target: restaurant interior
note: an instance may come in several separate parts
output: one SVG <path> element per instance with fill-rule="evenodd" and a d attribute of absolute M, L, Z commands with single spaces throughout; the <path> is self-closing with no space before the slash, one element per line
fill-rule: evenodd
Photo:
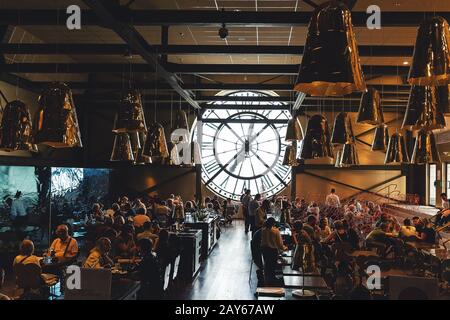
<path fill-rule="evenodd" d="M 450 294 L 450 131 L 445 124 L 450 123 L 450 1 L 438 0 L 57 0 L 0 0 L 0 300 L 257 300 L 261 301 L 300 300 L 449 300 Z"/>

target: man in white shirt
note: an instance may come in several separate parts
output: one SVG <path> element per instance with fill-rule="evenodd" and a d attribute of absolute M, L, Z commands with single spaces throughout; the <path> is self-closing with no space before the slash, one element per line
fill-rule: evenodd
<path fill-rule="evenodd" d="M 336 192 L 334 188 L 332 188 L 330 194 L 326 196 L 326 199 L 325 204 L 329 207 L 338 208 L 341 206 L 339 196 L 334 192 Z"/>

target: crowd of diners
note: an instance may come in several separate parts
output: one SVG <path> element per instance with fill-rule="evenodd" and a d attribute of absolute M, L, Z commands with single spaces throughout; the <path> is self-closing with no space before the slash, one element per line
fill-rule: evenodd
<path fill-rule="evenodd" d="M 449 210 L 449 202 L 445 193 L 441 195 L 442 203 L 442 209 L 435 217 L 423 218 L 416 216 L 399 221 L 397 217 L 387 213 L 381 204 L 352 198 L 342 203 L 335 189 L 331 189 L 330 193 L 320 202 L 313 201 L 308 204 L 304 199 L 298 198 L 290 202 L 286 196 L 281 196 L 270 199 L 264 199 L 258 194 L 252 196 L 250 190 L 246 190 L 241 197 L 241 201 L 245 220 L 245 232 L 252 232 L 251 248 L 253 260 L 259 268 L 258 273 L 260 285 L 279 285 L 280 281 L 276 276 L 277 261 L 282 257 L 281 253 L 289 249 L 293 250 L 293 256 L 292 267 L 307 272 L 317 271 L 323 274 L 330 266 L 333 271 L 329 278 L 333 288 L 339 281 L 339 275 L 349 279 L 353 271 L 347 261 L 340 262 L 337 255 L 338 251 L 348 254 L 355 251 L 368 250 L 376 251 L 382 259 L 395 258 L 402 255 L 410 242 L 429 244 L 431 246 L 439 243 L 435 228 L 448 222 Z M 285 243 L 280 231 L 285 226 L 292 230 L 292 244 Z M 354 286 L 347 283 L 346 289 L 339 292 L 349 294 Z"/>
<path fill-rule="evenodd" d="M 29 239 L 23 239 L 20 250 L 13 263 L 13 270 L 19 265 L 34 264 L 40 267 L 43 274 L 54 274 L 62 278 L 66 266 L 77 262 L 85 268 L 112 268 L 119 259 L 130 259 L 136 262 L 130 275 L 141 283 L 138 299 L 163 299 L 163 269 L 180 253 L 181 247 L 177 236 L 169 230 L 176 223 L 183 223 L 187 215 L 195 212 L 201 207 L 213 214 L 221 215 L 226 223 L 231 223 L 236 214 L 241 213 L 245 222 L 245 233 L 251 232 L 252 257 L 258 268 L 258 279 L 266 285 L 278 285 L 275 273 L 280 253 L 294 247 L 293 268 L 311 271 L 325 264 L 335 264 L 336 274 L 348 272 L 348 266 L 336 266 L 333 254 L 333 247 L 340 244 L 352 251 L 363 248 L 376 248 L 383 257 L 399 254 L 408 241 L 436 244 L 437 239 L 434 225 L 448 224 L 449 202 L 446 195 L 442 194 L 442 207 L 433 224 L 430 219 L 415 217 L 401 221 L 385 212 L 380 204 L 354 199 L 342 203 L 334 188 L 329 193 L 321 203 L 298 198 L 291 201 L 285 195 L 266 198 L 259 194 L 253 196 L 250 190 L 245 190 L 239 201 L 221 200 L 216 196 L 206 197 L 202 203 L 191 201 L 183 202 L 180 196 L 170 195 L 165 201 L 158 198 L 138 198 L 131 200 L 125 196 L 121 197 L 107 209 L 101 203 L 94 203 L 85 220 L 89 228 L 85 243 L 85 253 L 81 254 L 78 242 L 72 235 L 72 225 L 63 223 L 55 228 L 54 239 L 48 249 L 39 256 L 35 255 L 34 243 Z M 280 230 L 280 226 L 289 228 L 292 232 L 291 243 L 284 243 Z M 6 299 L 6 295 L 0 295 L 0 299 Z M 4 275 L 4 270 L 0 270 L 0 276 Z"/>
<path fill-rule="evenodd" d="M 13 272 L 18 267 L 28 264 L 34 264 L 40 268 L 43 282 L 46 274 L 55 275 L 63 279 L 66 266 L 76 263 L 85 268 L 112 268 L 121 259 L 130 259 L 134 265 L 130 273 L 133 279 L 140 281 L 139 299 L 160 299 L 164 297 L 163 289 L 163 276 L 166 266 L 173 261 L 181 252 L 181 245 L 177 236 L 171 231 L 176 223 L 183 223 L 187 214 L 193 214 L 197 209 L 204 208 L 208 213 L 222 215 L 224 223 L 230 223 L 237 210 L 237 206 L 228 199 L 219 202 L 218 196 L 206 197 L 201 204 L 193 200 L 184 202 L 181 197 L 171 194 L 167 199 L 163 200 L 158 197 L 144 197 L 131 200 L 126 196 L 122 196 L 107 209 L 100 203 L 94 203 L 91 210 L 87 212 L 84 219 L 87 230 L 83 248 L 79 247 L 78 241 L 72 236 L 74 227 L 69 223 L 58 225 L 54 231 L 54 239 L 47 250 L 40 255 L 36 255 L 33 241 L 26 238 L 21 243 L 19 252 L 13 263 Z M 45 297 L 45 291 L 37 294 Z M 5 270 L 0 270 L 3 276 Z M 35 291 L 31 297 L 36 297 Z M 7 298 L 4 294 L 0 297 Z M 43 284 L 43 290 L 47 290 Z M 29 298 L 27 295 L 21 298 Z"/>

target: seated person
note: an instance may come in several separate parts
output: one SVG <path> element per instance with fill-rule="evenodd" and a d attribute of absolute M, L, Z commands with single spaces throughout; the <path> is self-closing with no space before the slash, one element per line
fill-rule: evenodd
<path fill-rule="evenodd" d="M 152 221 L 152 223 L 151 232 L 156 235 L 160 235 L 159 234 L 161 230 L 161 229 L 158 222 L 156 221 Z"/>
<path fill-rule="evenodd" d="M 122 229 L 125 224 L 125 219 L 122 215 L 118 215 L 116 216 L 115 216 L 112 228 L 118 233 L 120 233 Z"/>
<path fill-rule="evenodd" d="M 19 255 L 15 257 L 14 261 L 13 262 L 13 267 L 18 264 L 35 264 L 39 266 L 40 268 L 42 257 L 34 256 L 34 243 L 30 240 L 26 239 L 22 241 L 20 248 Z"/>
<path fill-rule="evenodd" d="M 440 211 L 436 216 L 436 221 L 435 219 L 436 226 L 441 226 L 445 225 L 450 222 L 450 209 L 448 208 Z"/>
<path fill-rule="evenodd" d="M 323 244 L 327 245 L 331 245 L 335 243 L 340 243 L 345 242 L 349 244 L 350 244 L 349 236 L 348 235 L 347 230 L 344 226 L 343 222 L 340 220 L 334 222 L 334 229 L 335 229 L 323 242 Z"/>
<path fill-rule="evenodd" d="M 150 222 L 150 218 L 146 215 L 146 208 L 144 207 L 140 207 L 136 209 L 136 214 L 133 219 L 133 224 L 135 228 L 140 228 L 143 226 L 145 222 Z"/>
<path fill-rule="evenodd" d="M 68 235 L 69 234 L 67 225 L 59 225 L 56 230 L 56 234 L 57 238 L 53 241 L 50 247 L 50 254 L 54 263 L 61 264 L 66 264 L 70 263 L 75 260 L 79 252 L 77 240 Z"/>
<path fill-rule="evenodd" d="M 196 211 L 192 201 L 188 201 L 185 203 L 185 207 L 184 209 L 185 213 L 194 213 Z"/>
<path fill-rule="evenodd" d="M 392 247 L 395 253 L 399 254 L 402 247 L 403 243 L 400 239 L 396 238 L 395 234 L 389 232 L 389 224 L 384 223 L 379 226 L 381 227 L 376 228 L 369 233 L 366 238 L 366 241 L 368 244 L 373 243 L 380 243 L 384 244 L 387 248 Z M 388 254 L 390 250 L 386 250 L 388 251 L 384 254 Z"/>
<path fill-rule="evenodd" d="M 418 237 L 419 241 L 430 244 L 436 244 L 436 233 L 434 229 L 432 227 L 432 223 L 426 218 L 425 217 L 422 221 L 423 226 L 420 229 Z"/>
<path fill-rule="evenodd" d="M 111 268 L 114 264 L 112 260 L 108 255 L 111 250 L 111 242 L 107 237 L 102 237 L 97 240 L 96 245 L 91 251 L 85 262 L 83 266 L 85 268 L 95 268 L 93 269 L 102 268 Z"/>
<path fill-rule="evenodd" d="M 155 252 L 161 267 L 165 268 L 172 260 L 173 256 L 173 251 L 171 247 L 170 248 L 169 238 L 169 234 L 167 230 L 164 229 L 160 231 L 159 237 L 155 245 Z"/>
<path fill-rule="evenodd" d="M 344 228 L 345 228 L 348 239 L 349 244 L 350 243 L 353 250 L 358 250 L 360 246 L 360 239 L 356 230 L 350 226 L 350 225 L 346 219 L 343 219 L 342 222 Z"/>
<path fill-rule="evenodd" d="M 5 276 L 5 272 L 3 268 L 0 268 L 0 289 L 1 289 L 4 283 Z M 0 301 L 5 300 L 11 300 L 11 298 L 4 294 L 0 293 Z"/>
<path fill-rule="evenodd" d="M 412 223 L 410 219 L 406 218 L 403 222 L 403 226 L 401 226 L 399 234 L 406 241 L 414 241 L 418 240 L 416 229 L 413 225 L 412 227 Z"/>
<path fill-rule="evenodd" d="M 116 257 L 121 258 L 130 258 L 134 256 L 136 247 L 134 240 L 134 230 L 133 226 L 129 225 L 124 225 L 121 232 L 116 240 L 115 246 L 115 250 L 114 250 Z"/>
<path fill-rule="evenodd" d="M 303 230 L 305 230 L 309 235 L 313 242 L 317 242 L 320 241 L 320 229 L 317 225 L 318 220 L 316 218 L 314 215 L 309 215 L 306 220 L 307 220 L 307 223 L 303 225 Z"/>
<path fill-rule="evenodd" d="M 420 232 L 423 227 L 423 223 L 421 219 L 417 216 L 414 216 L 412 219 L 413 225 L 415 228 L 417 230 L 415 231 L 420 233 Z"/>
<path fill-rule="evenodd" d="M 161 275 L 161 269 L 158 260 L 152 251 L 153 245 L 152 240 L 145 238 L 138 240 L 137 248 L 142 260 L 138 265 L 132 276 L 141 282 L 141 287 L 138 293 L 138 300 L 148 300 L 161 299 L 163 294 L 163 281 Z"/>
<path fill-rule="evenodd" d="M 148 221 L 143 224 L 143 232 L 137 234 L 137 241 L 139 241 L 141 239 L 146 238 L 152 240 L 154 244 L 157 240 L 159 235 L 152 233 L 152 223 L 149 221 Z"/>
<path fill-rule="evenodd" d="M 104 219 L 104 214 L 99 203 L 94 203 L 92 208 L 91 215 L 90 214 L 92 220 L 99 221 L 103 221 Z"/>

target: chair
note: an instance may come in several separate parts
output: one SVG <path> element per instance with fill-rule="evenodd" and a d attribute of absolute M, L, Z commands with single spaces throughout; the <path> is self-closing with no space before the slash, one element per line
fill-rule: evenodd
<path fill-rule="evenodd" d="M 41 298 L 47 297 L 43 293 L 41 289 L 48 288 L 51 296 L 55 296 L 55 293 L 51 291 L 59 281 L 58 277 L 52 274 L 43 274 L 41 267 L 36 264 L 20 264 L 15 264 L 13 269 L 16 279 L 16 283 L 18 288 L 24 290 L 20 297 L 29 293 L 34 293 Z"/>
<path fill-rule="evenodd" d="M 29 292 L 33 290 L 38 290 L 42 287 L 43 281 L 41 277 L 42 270 L 40 266 L 36 264 L 25 264 L 19 263 L 14 266 L 13 270 L 16 277 L 16 283 L 19 288 L 24 290 L 24 293 Z"/>

